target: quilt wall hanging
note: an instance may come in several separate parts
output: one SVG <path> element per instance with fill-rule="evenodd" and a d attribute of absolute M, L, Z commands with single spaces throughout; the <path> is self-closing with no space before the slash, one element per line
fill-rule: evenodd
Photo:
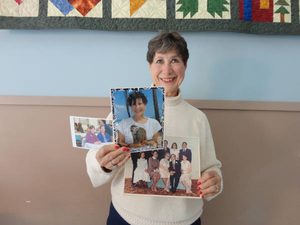
<path fill-rule="evenodd" d="M 300 35 L 299 10 L 300 0 L 0 0 L 0 29 L 78 29 L 111 30 L 153 31 L 162 30 L 193 31 L 227 31 L 262 34 L 289 34 Z"/>

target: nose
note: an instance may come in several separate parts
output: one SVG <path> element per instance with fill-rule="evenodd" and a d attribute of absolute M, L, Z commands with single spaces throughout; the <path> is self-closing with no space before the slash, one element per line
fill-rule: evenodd
<path fill-rule="evenodd" d="M 164 64 L 163 73 L 166 75 L 168 75 L 172 73 L 172 68 L 170 63 L 166 63 Z"/>

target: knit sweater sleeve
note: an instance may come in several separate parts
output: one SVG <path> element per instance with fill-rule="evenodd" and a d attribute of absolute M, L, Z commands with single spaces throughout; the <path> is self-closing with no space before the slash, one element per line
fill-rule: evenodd
<path fill-rule="evenodd" d="M 204 132 L 202 132 L 200 144 L 201 152 L 201 171 L 202 175 L 206 172 L 210 171 L 215 170 L 221 178 L 222 179 L 221 184 L 220 191 L 215 195 L 211 197 L 207 197 L 206 200 L 210 201 L 221 193 L 223 189 L 223 184 L 222 173 L 220 169 L 222 164 L 221 163 L 216 157 L 215 149 L 212 135 L 210 126 L 207 118 L 205 114 L 203 114 L 204 116 L 204 120 L 200 128 Z"/>
<path fill-rule="evenodd" d="M 96 150 L 90 149 L 86 156 L 86 164 L 87 172 L 92 183 L 93 187 L 98 187 L 102 185 L 111 181 L 115 174 L 115 171 L 113 171 L 109 173 L 104 172 L 100 166 L 100 165 L 96 159 L 96 157 L 95 157 L 98 150 Z"/>
<path fill-rule="evenodd" d="M 104 172 L 100 166 L 99 162 L 96 159 L 96 154 L 98 150 L 94 150 L 93 149 L 89 150 L 86 156 L 86 166 L 87 172 L 92 183 L 93 187 L 98 187 L 106 183 L 110 182 L 113 178 L 116 172 L 116 170 L 113 171 L 109 173 Z M 112 118 L 111 113 L 110 113 L 107 118 L 107 119 L 111 119 Z"/>

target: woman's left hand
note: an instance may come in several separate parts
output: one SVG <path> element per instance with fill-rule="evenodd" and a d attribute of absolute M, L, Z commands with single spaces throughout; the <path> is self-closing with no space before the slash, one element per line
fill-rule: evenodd
<path fill-rule="evenodd" d="M 200 194 L 202 194 L 203 198 L 210 197 L 216 195 L 219 191 L 220 193 L 221 185 L 221 178 L 216 171 L 212 170 L 211 171 L 205 172 L 202 177 L 198 179 L 198 186 L 197 188 Z"/>

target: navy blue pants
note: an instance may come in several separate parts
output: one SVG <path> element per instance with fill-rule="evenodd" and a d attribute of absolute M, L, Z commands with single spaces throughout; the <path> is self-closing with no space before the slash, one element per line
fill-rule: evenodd
<path fill-rule="evenodd" d="M 107 221 L 107 225 L 131 225 L 125 221 L 118 213 L 115 209 L 112 203 L 110 204 L 110 208 L 109 215 Z M 192 224 L 190 225 L 201 225 L 201 219 L 199 218 Z"/>

